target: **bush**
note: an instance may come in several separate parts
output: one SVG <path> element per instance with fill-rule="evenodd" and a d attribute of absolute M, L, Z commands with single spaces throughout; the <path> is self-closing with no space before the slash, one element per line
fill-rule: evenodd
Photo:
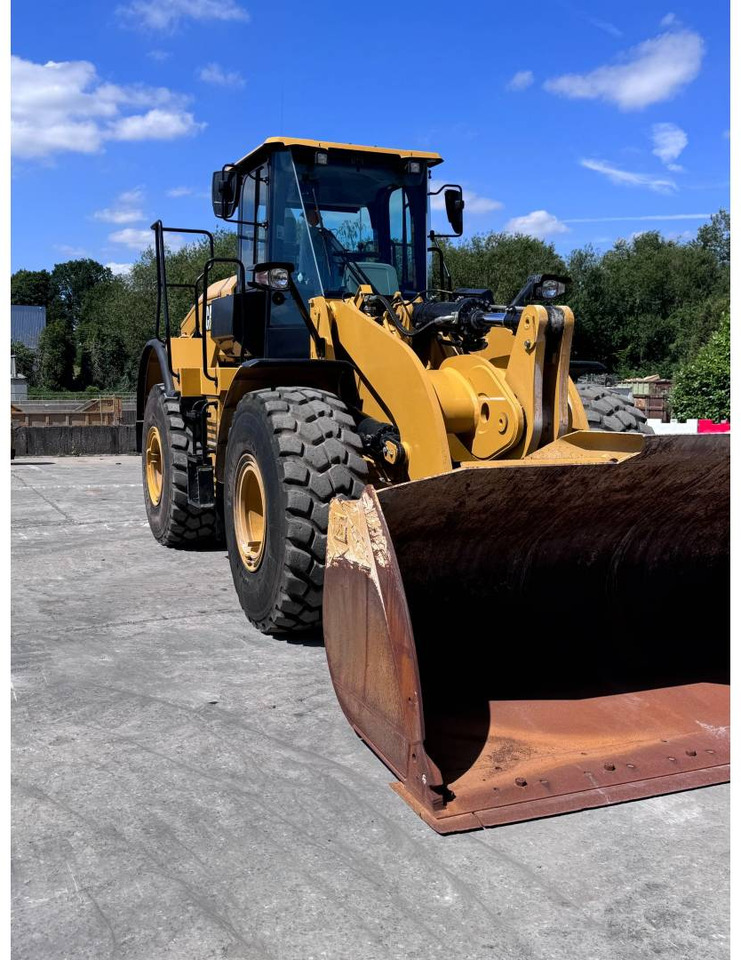
<path fill-rule="evenodd" d="M 730 313 L 725 312 L 718 329 L 711 336 L 708 342 L 697 354 L 693 360 L 683 366 L 676 376 L 671 399 L 672 414 L 679 419 L 696 418 L 710 419 L 716 422 L 730 418 Z"/>

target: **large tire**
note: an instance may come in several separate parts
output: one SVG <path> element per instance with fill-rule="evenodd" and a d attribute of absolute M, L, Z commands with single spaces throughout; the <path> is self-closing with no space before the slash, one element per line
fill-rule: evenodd
<path fill-rule="evenodd" d="M 248 393 L 237 406 L 229 431 L 224 478 L 224 508 L 226 540 L 235 587 L 246 616 L 261 631 L 271 634 L 303 631 L 320 625 L 329 504 L 333 498 L 358 498 L 367 480 L 367 464 L 361 454 L 362 445 L 346 407 L 334 394 L 313 388 L 284 387 Z"/>
<path fill-rule="evenodd" d="M 576 384 L 589 424 L 589 429 L 616 432 L 626 432 L 646 434 L 653 434 L 653 430 L 646 422 L 646 415 L 626 398 L 603 387 L 590 384 Z"/>
<path fill-rule="evenodd" d="M 191 433 L 182 414 L 179 398 L 166 396 L 164 386 L 157 383 L 150 392 L 144 412 L 142 435 L 142 473 L 146 512 L 153 535 L 163 545 L 176 548 L 196 548 L 219 541 L 221 530 L 220 519 L 216 507 L 195 507 L 187 501 L 187 455 L 193 444 Z M 147 455 L 155 441 L 154 430 L 160 451 L 159 484 L 148 481 L 148 464 L 152 467 L 152 457 Z"/>

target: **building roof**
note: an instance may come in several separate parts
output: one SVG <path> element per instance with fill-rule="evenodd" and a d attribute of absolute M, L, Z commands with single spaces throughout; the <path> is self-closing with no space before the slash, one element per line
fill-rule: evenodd
<path fill-rule="evenodd" d="M 34 349 L 38 347 L 39 337 L 46 325 L 46 308 L 42 306 L 18 305 L 11 305 L 11 340 L 21 342 L 29 348 Z"/>

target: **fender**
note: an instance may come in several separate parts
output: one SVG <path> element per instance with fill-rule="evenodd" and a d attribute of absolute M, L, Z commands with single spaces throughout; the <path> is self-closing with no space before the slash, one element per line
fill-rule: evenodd
<path fill-rule="evenodd" d="M 215 468 L 217 481 L 222 482 L 228 436 L 234 412 L 239 402 L 246 393 L 259 389 L 282 386 L 313 387 L 333 392 L 349 405 L 358 405 L 353 365 L 345 360 L 290 358 L 262 358 L 246 360 L 239 368 L 228 389 L 223 405 L 219 425 Z"/>
<path fill-rule="evenodd" d="M 159 383 L 164 383 L 166 395 L 173 396 L 177 394 L 169 367 L 167 354 L 165 346 L 161 341 L 155 338 L 148 341 L 145 345 L 141 356 L 138 375 L 137 392 L 136 450 L 141 453 L 142 443 L 142 432 L 144 411 L 149 393 L 153 386 Z"/>

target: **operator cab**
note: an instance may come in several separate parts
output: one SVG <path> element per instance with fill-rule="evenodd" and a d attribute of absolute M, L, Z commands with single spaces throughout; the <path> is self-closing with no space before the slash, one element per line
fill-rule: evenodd
<path fill-rule="evenodd" d="M 438 154 L 272 137 L 247 156 L 213 175 L 214 214 L 238 225 L 239 255 L 245 274 L 243 294 L 261 294 L 265 321 L 262 357 L 308 357 L 309 335 L 297 300 L 278 290 L 267 292 L 253 288 L 255 266 L 266 263 L 292 264 L 292 281 L 306 310 L 314 296 L 335 298 L 355 295 L 360 284 L 370 284 L 376 292 L 388 297 L 400 292 L 407 299 L 428 287 L 428 197 L 429 169 L 443 160 Z"/>

